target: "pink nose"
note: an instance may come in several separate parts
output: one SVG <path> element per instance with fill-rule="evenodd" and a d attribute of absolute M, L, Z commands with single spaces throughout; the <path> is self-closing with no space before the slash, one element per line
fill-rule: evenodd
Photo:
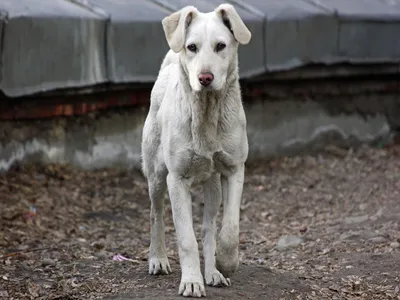
<path fill-rule="evenodd" d="M 198 79 L 200 83 L 200 84 L 206 87 L 210 85 L 214 78 L 213 74 L 211 73 L 200 73 L 199 77 L 198 75 Z"/>

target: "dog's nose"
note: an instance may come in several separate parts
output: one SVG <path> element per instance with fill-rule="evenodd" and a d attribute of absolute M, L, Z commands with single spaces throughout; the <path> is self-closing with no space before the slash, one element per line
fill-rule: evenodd
<path fill-rule="evenodd" d="M 211 73 L 200 73 L 199 77 L 198 75 L 198 79 L 200 83 L 200 84 L 206 87 L 210 85 L 214 78 L 213 74 Z"/>

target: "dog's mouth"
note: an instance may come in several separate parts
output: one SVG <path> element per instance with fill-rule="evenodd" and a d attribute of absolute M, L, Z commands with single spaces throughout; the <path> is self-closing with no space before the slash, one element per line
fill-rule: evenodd
<path fill-rule="evenodd" d="M 223 90 L 223 86 L 218 85 L 214 84 L 212 84 L 208 86 L 203 86 L 201 85 L 196 88 L 198 89 L 194 91 L 196 92 L 213 92 L 217 93 Z"/>
<path fill-rule="evenodd" d="M 206 86 L 208 87 L 202 86 L 197 86 L 193 88 L 192 89 L 194 93 L 203 93 L 217 91 L 211 86 Z"/>
<path fill-rule="evenodd" d="M 214 87 L 212 86 L 201 86 L 200 89 L 200 91 L 216 91 Z"/>

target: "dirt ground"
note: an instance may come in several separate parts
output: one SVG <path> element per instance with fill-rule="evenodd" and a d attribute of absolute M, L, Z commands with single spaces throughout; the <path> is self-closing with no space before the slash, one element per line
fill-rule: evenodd
<path fill-rule="evenodd" d="M 354 151 L 329 147 L 324 151 L 315 155 L 279 159 L 248 166 L 243 194 L 240 245 L 241 265 L 229 288 L 206 288 L 208 299 L 400 299 L 400 149 L 395 147 L 380 149 L 363 147 Z M 147 274 L 147 251 L 149 244 L 149 203 L 146 182 L 140 173 L 114 170 L 80 171 L 66 166 L 53 165 L 49 166 L 17 166 L 0 177 L 0 299 L 183 299 L 177 296 L 180 273 L 170 206 L 167 206 L 167 242 L 173 275 L 152 277 Z M 202 212 L 201 188 L 193 191 L 195 224 L 199 243 Z M 119 254 L 130 259 L 123 261 L 113 260 L 113 256 Z"/>

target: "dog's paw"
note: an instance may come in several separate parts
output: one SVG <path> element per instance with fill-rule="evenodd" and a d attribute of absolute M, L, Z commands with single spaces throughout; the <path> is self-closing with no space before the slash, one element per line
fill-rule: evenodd
<path fill-rule="evenodd" d="M 216 266 L 219 272 L 220 272 L 226 277 L 231 277 L 235 273 L 239 266 L 239 257 L 238 240 L 230 238 L 226 238 L 230 236 L 221 233 L 218 240 L 216 252 Z"/>
<path fill-rule="evenodd" d="M 237 270 L 239 266 L 239 260 L 237 256 L 238 255 L 231 255 L 227 257 L 223 255 L 217 255 L 216 260 L 216 264 L 218 271 L 220 271 L 225 277 L 229 277 L 233 275 Z"/>
<path fill-rule="evenodd" d="M 219 287 L 230 286 L 231 284 L 230 280 L 229 278 L 225 278 L 217 269 L 214 269 L 213 271 L 205 273 L 205 278 L 206 284 L 210 286 Z"/>
<path fill-rule="evenodd" d="M 156 257 L 151 257 L 149 260 L 149 274 L 152 275 L 162 274 L 167 275 L 171 273 L 171 268 L 167 257 L 160 258 Z"/>
<path fill-rule="evenodd" d="M 203 296 L 205 297 L 206 295 L 203 279 L 201 275 L 195 277 L 184 279 L 186 278 L 182 278 L 179 288 L 179 294 L 184 296 L 187 297 L 197 297 L 199 298 Z"/>

